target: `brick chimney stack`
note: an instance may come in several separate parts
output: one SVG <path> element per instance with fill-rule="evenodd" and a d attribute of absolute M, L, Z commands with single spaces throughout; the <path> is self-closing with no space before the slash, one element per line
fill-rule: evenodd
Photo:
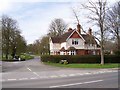
<path fill-rule="evenodd" d="M 80 35 L 81 33 L 81 26 L 78 22 L 77 29 Z"/>
<path fill-rule="evenodd" d="M 90 35 L 92 35 L 92 30 L 93 29 L 89 28 L 88 33 Z"/>

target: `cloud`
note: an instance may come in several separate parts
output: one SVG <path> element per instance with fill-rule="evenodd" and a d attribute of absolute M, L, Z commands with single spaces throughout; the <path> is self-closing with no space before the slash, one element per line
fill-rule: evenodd
<path fill-rule="evenodd" d="M 9 2 L 5 2 L 6 0 L 2 0 L 6 3 L 4 4 L 2 7 L 0 3 L 0 8 L 1 8 L 0 12 L 4 12 L 2 13 L 7 14 L 18 21 L 21 31 L 22 29 L 22 34 L 25 38 L 26 39 L 28 44 L 31 43 L 33 43 L 35 40 L 48 33 L 48 31 L 49 25 L 54 18 L 62 18 L 65 22 L 69 24 L 69 27 L 76 28 L 76 20 L 73 15 L 71 8 L 72 7 L 74 7 L 76 9 L 78 8 L 80 4 L 76 1 L 81 1 L 81 3 L 86 3 L 84 2 L 88 0 L 61 0 L 49 0 L 49 3 L 48 0 L 8 0 L 6 1 L 10 1 Z M 79 17 L 80 22 L 86 30 L 91 26 L 90 24 L 86 23 L 87 20 L 85 16 L 84 10 L 77 10 L 80 12 Z"/>
<path fill-rule="evenodd" d="M 6 0 L 0 0 L 0 12 L 7 10 L 11 7 L 11 2 L 7 2 Z"/>

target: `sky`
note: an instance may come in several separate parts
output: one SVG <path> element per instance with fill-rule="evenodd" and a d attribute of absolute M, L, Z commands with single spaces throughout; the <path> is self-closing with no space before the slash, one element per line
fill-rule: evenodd
<path fill-rule="evenodd" d="M 93 25 L 89 23 L 87 23 L 88 20 L 86 14 L 87 11 L 80 9 L 78 10 L 78 7 L 81 8 L 81 4 L 86 4 L 87 2 L 87 0 L 0 0 L 0 16 L 5 15 L 7 15 L 12 18 L 16 20 L 17 20 L 20 29 L 22 33 L 20 34 L 25 37 L 25 39 L 27 42 L 27 44 L 31 44 L 32 43 L 36 40 L 40 38 L 48 33 L 49 26 L 52 20 L 54 20 L 56 18 L 61 18 L 68 24 L 68 28 L 70 27 L 74 29 L 75 27 L 76 29 L 76 19 L 75 19 L 72 11 L 71 8 L 75 8 L 75 10 L 79 11 L 80 13 L 78 14 L 79 16 L 80 23 L 86 31 L 90 26 L 92 29 Z M 119 1 L 117 0 L 108 0 L 109 3 L 112 4 L 116 1 Z"/>

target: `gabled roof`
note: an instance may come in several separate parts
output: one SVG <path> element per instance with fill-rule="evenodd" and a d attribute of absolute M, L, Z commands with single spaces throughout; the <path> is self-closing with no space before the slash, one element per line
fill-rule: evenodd
<path fill-rule="evenodd" d="M 81 34 L 81 36 L 85 39 L 85 43 L 88 44 L 97 44 L 96 40 L 95 39 L 92 35 L 85 34 Z"/>
<path fill-rule="evenodd" d="M 73 31 L 69 36 L 67 39 L 68 40 L 75 32 L 85 41 L 83 37 L 82 38 L 81 34 L 78 34 L 80 33 L 76 30 L 73 30 Z"/>
<path fill-rule="evenodd" d="M 62 38 L 55 36 L 57 37 L 51 37 L 52 42 L 55 43 L 60 43 L 60 39 Z"/>
<path fill-rule="evenodd" d="M 59 43 L 66 42 L 66 40 L 68 40 L 72 34 L 74 34 L 75 31 L 76 31 L 80 37 L 84 40 L 86 44 L 97 44 L 96 40 L 95 39 L 92 35 L 86 34 L 79 34 L 78 31 L 77 31 L 76 30 L 71 30 L 67 32 L 60 36 L 52 37 L 51 38 L 52 42 L 55 43 Z"/>
<path fill-rule="evenodd" d="M 74 30 L 70 30 L 72 31 L 69 31 L 60 36 L 52 37 L 51 38 L 52 42 L 55 43 L 61 43 L 66 41 L 66 40 L 71 34 Z"/>

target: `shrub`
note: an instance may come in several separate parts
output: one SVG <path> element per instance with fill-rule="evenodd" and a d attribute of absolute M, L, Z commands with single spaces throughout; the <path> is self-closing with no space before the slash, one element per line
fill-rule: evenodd
<path fill-rule="evenodd" d="M 67 62 L 72 63 L 100 63 L 101 62 L 100 57 L 99 55 L 90 55 L 86 56 L 72 55 L 43 55 L 45 56 L 41 56 L 41 61 L 44 62 L 61 63 L 59 62 L 62 60 L 67 60 Z M 120 56 L 112 55 L 105 55 L 105 63 L 120 63 Z"/>
<path fill-rule="evenodd" d="M 120 57 L 120 51 L 116 51 L 115 54 L 115 55 L 119 55 Z"/>

